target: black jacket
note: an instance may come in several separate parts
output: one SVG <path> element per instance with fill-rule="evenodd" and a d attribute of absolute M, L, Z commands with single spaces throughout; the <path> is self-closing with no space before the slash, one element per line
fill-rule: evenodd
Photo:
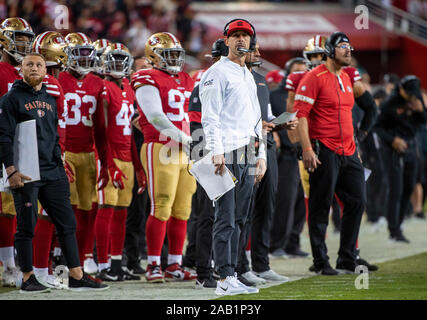
<path fill-rule="evenodd" d="M 378 118 L 377 124 L 375 129 L 382 139 L 387 145 L 391 145 L 395 137 L 398 136 L 408 142 L 413 141 L 416 133 L 421 125 L 427 122 L 427 112 L 423 103 L 424 110 L 421 112 L 415 112 L 409 109 L 406 101 L 399 93 L 399 88 L 398 85 L 380 106 L 380 114 Z"/>
<path fill-rule="evenodd" d="M 277 117 L 282 113 L 286 111 L 287 106 L 287 102 L 288 92 L 285 87 L 286 85 L 286 76 L 282 81 L 279 86 L 274 89 L 270 92 L 270 98 L 272 110 L 273 115 Z M 279 130 L 278 133 L 280 138 L 281 146 L 281 150 L 286 152 L 290 151 L 292 152 L 296 152 L 296 145 L 292 144 L 289 139 L 288 135 L 287 130 Z"/>
<path fill-rule="evenodd" d="M 59 136 L 57 130 L 58 119 L 57 114 L 56 99 L 46 92 L 46 87 L 43 83 L 41 91 L 36 91 L 22 80 L 16 80 L 10 91 L 1 98 L 0 103 L 0 161 L 4 163 L 6 168 L 14 164 L 13 157 L 13 147 L 16 125 L 22 122 L 35 119 L 36 123 L 38 148 L 40 172 L 41 180 L 54 180 L 58 179 L 63 175 L 64 171 L 61 158 L 61 152 L 59 144 Z"/>

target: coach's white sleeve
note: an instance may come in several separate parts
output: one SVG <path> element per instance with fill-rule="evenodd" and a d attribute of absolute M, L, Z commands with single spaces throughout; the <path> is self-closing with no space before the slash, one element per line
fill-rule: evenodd
<path fill-rule="evenodd" d="M 211 150 L 214 155 L 224 154 L 224 147 L 222 141 L 220 118 L 223 107 L 223 92 L 222 87 L 223 87 L 221 75 L 216 70 L 208 70 L 203 76 L 199 85 L 199 95 L 202 113 L 201 120 L 206 140 L 206 149 Z"/>
<path fill-rule="evenodd" d="M 149 85 L 143 85 L 136 90 L 136 97 L 137 101 L 148 121 L 154 126 L 156 130 L 176 141 L 184 144 L 188 144 L 192 141 L 191 137 L 186 135 L 183 131 L 179 130 L 167 117 L 163 111 L 160 93 L 157 87 Z"/>

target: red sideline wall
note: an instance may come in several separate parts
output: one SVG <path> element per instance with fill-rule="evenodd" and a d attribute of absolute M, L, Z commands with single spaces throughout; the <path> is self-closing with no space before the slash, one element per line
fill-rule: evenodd
<path fill-rule="evenodd" d="M 421 79 L 422 87 L 427 89 L 427 46 L 406 37 L 402 37 L 402 54 L 400 63 L 401 63 L 404 70 L 402 71 L 406 74 L 414 74 Z"/>

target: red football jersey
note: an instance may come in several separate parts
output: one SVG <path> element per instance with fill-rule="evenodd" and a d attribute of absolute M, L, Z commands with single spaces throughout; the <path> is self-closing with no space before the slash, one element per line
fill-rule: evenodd
<path fill-rule="evenodd" d="M 0 97 L 7 93 L 11 88 L 15 80 L 23 79 L 22 78 L 22 77 L 19 73 L 17 68 L 8 63 L 2 62 L 0 62 Z"/>
<path fill-rule="evenodd" d="M 68 114 L 66 122 L 66 150 L 76 153 L 85 152 L 90 152 L 94 151 L 94 121 L 103 121 L 103 112 L 102 95 L 104 87 L 103 80 L 96 76 L 90 73 L 85 76 L 82 80 L 78 80 L 68 72 L 61 72 L 59 76 L 59 82 L 63 89 L 68 110 Z"/>
<path fill-rule="evenodd" d="M 352 86 L 353 86 L 356 81 L 360 81 L 361 79 L 361 77 L 358 70 L 356 68 L 352 67 L 344 67 L 343 70 L 344 71 L 349 75 Z"/>
<path fill-rule="evenodd" d="M 309 72 L 307 71 L 298 71 L 290 74 L 288 76 L 286 80 L 286 88 L 289 92 L 290 91 L 296 92 L 298 85 L 303 77 Z"/>
<path fill-rule="evenodd" d="M 66 137 L 65 132 L 66 122 L 67 110 L 65 102 L 65 98 L 63 90 L 59 82 L 56 78 L 51 75 L 46 75 L 43 81 L 47 88 L 47 92 L 56 99 L 57 110 L 58 118 L 58 132 L 60 137 L 60 141 L 59 141 L 62 151 L 65 151 L 65 145 Z"/>
<path fill-rule="evenodd" d="M 106 129 L 107 138 L 113 158 L 117 158 L 124 161 L 132 161 L 132 155 L 131 151 L 132 145 L 132 123 L 131 123 L 134 112 L 134 108 L 135 94 L 130 85 L 128 80 L 125 77 L 122 81 L 123 90 L 115 83 L 104 79 L 104 88 L 103 97 L 108 103 L 108 110 L 106 116 L 107 120 Z"/>
<path fill-rule="evenodd" d="M 197 71 L 193 74 L 192 78 L 194 82 L 194 87 L 196 87 L 199 83 L 202 77 L 206 70 L 204 69 L 202 69 Z"/>
<path fill-rule="evenodd" d="M 159 89 L 163 111 L 168 118 L 175 126 L 186 134 L 190 136 L 188 110 L 189 98 L 194 87 L 194 82 L 187 73 L 181 72 L 176 75 L 172 75 L 157 69 L 151 69 L 147 70 L 141 70 L 135 73 L 132 77 L 132 87 L 135 90 L 144 85 L 152 85 Z M 153 142 L 167 144 L 169 139 L 163 135 L 149 123 L 142 110 L 138 104 L 138 110 L 141 115 L 139 123 L 143 131 L 144 139 L 144 143 Z"/>

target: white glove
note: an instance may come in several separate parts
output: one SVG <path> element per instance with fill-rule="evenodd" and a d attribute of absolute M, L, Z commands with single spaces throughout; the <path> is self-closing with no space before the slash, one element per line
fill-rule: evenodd
<path fill-rule="evenodd" d="M 190 153 L 191 153 L 190 149 L 192 141 L 193 141 L 191 137 L 192 136 L 183 135 L 182 143 L 184 152 L 186 153 L 189 158 L 190 158 Z"/>

